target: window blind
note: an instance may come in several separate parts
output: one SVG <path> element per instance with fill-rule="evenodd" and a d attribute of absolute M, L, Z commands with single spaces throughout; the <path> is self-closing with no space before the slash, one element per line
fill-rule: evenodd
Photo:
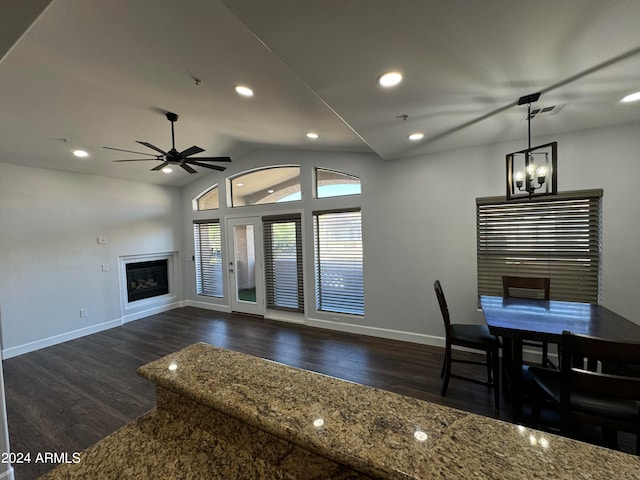
<path fill-rule="evenodd" d="M 222 258 L 221 230 L 219 220 L 213 221 L 198 221 L 194 222 L 194 239 L 196 282 L 196 294 L 215 297 L 223 297 Z"/>
<path fill-rule="evenodd" d="M 505 202 L 504 197 L 477 199 L 477 275 L 479 295 L 502 295 L 502 275 L 550 277 L 550 293 L 551 299 L 569 301 L 597 303 L 599 299 L 600 285 L 601 221 L 601 207 L 602 189 L 561 194 L 553 196 Z"/>
<path fill-rule="evenodd" d="M 266 296 L 266 302 L 267 308 L 286 310 L 300 312 L 304 312 L 303 264 L 302 249 L 302 236 L 301 215 L 292 216 L 263 217 L 264 253 Z"/>
<path fill-rule="evenodd" d="M 363 264 L 363 253 L 361 219 L 361 212 L 357 211 L 314 212 L 314 233 L 316 292 L 316 306 L 318 310 L 359 315 L 364 315 Z"/>

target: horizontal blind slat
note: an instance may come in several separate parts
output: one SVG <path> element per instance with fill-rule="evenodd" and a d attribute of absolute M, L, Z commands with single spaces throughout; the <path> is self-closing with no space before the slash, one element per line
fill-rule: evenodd
<path fill-rule="evenodd" d="M 503 202 L 477 200 L 477 243 L 478 295 L 502 295 L 502 275 L 525 276 L 542 276 L 551 278 L 551 297 L 555 299 L 592 302 L 597 303 L 599 296 L 599 271 L 601 244 L 601 212 L 600 203 L 601 190 L 599 196 L 589 192 L 583 197 L 567 195 L 557 198 L 531 201 Z"/>
<path fill-rule="evenodd" d="M 299 214 L 263 217 L 266 293 L 267 308 L 299 312 L 304 312 L 302 249 L 302 238 L 301 217 Z"/>
<path fill-rule="evenodd" d="M 314 212 L 315 259 L 316 271 L 316 306 L 318 310 L 359 315 L 364 315 L 363 247 L 362 241 L 361 215 L 359 211 Z"/>
<path fill-rule="evenodd" d="M 222 264 L 222 258 L 221 251 L 222 247 L 221 236 L 221 231 L 219 221 L 194 221 L 194 237 L 196 281 L 196 294 L 214 297 L 223 297 Z"/>

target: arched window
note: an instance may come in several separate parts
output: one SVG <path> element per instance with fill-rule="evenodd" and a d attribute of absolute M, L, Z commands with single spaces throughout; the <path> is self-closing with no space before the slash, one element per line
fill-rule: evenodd
<path fill-rule="evenodd" d="M 215 185 L 210 188 L 204 192 L 199 195 L 194 201 L 194 210 L 202 211 L 203 210 L 208 210 L 219 209 L 219 190 L 217 185 Z"/>
<path fill-rule="evenodd" d="M 361 183 L 358 177 L 344 173 L 326 169 L 316 168 L 316 194 L 317 198 L 324 198 L 349 195 L 357 195 L 361 193 Z"/>
<path fill-rule="evenodd" d="M 231 193 L 232 207 L 277 203 L 301 200 L 300 179 L 300 166 L 279 166 L 277 167 L 268 167 L 241 173 L 229 179 L 229 184 Z"/>

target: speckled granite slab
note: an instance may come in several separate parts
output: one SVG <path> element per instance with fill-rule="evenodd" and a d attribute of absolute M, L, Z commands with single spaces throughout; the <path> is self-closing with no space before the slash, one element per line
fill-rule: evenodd
<path fill-rule="evenodd" d="M 166 389 L 231 416 L 278 437 L 375 478 L 396 479 L 456 478 L 551 479 L 601 478 L 640 479 L 640 460 L 636 457 L 468 413 L 310 372 L 204 344 L 196 344 L 140 368 L 138 373 Z"/>
<path fill-rule="evenodd" d="M 44 478 L 51 480 L 78 478 L 203 478 L 274 479 L 278 478 L 395 479 L 603 479 L 640 479 L 640 458 L 487 418 L 302 370 L 204 344 L 196 344 L 140 368 L 138 373 L 157 384 L 158 409 L 83 452 L 82 462 L 77 465 L 63 465 Z M 116 465 L 124 474 L 135 468 L 137 476 L 111 475 Z M 299 469 L 306 461 L 310 466 L 306 473 Z M 273 449 L 264 445 L 274 443 Z"/>
<path fill-rule="evenodd" d="M 265 433 L 213 412 L 205 425 L 179 418 L 167 411 L 155 409 L 119 430 L 81 453 L 81 463 L 60 465 L 39 480 L 176 480 L 180 479 L 207 480 L 372 480 L 348 468 L 274 438 Z"/>

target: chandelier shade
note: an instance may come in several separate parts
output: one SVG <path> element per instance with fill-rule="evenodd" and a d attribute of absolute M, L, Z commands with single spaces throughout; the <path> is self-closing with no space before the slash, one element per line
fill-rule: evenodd
<path fill-rule="evenodd" d="M 518 198 L 553 194 L 557 194 L 557 142 L 550 143 L 507 154 L 506 159 L 507 200 Z"/>

